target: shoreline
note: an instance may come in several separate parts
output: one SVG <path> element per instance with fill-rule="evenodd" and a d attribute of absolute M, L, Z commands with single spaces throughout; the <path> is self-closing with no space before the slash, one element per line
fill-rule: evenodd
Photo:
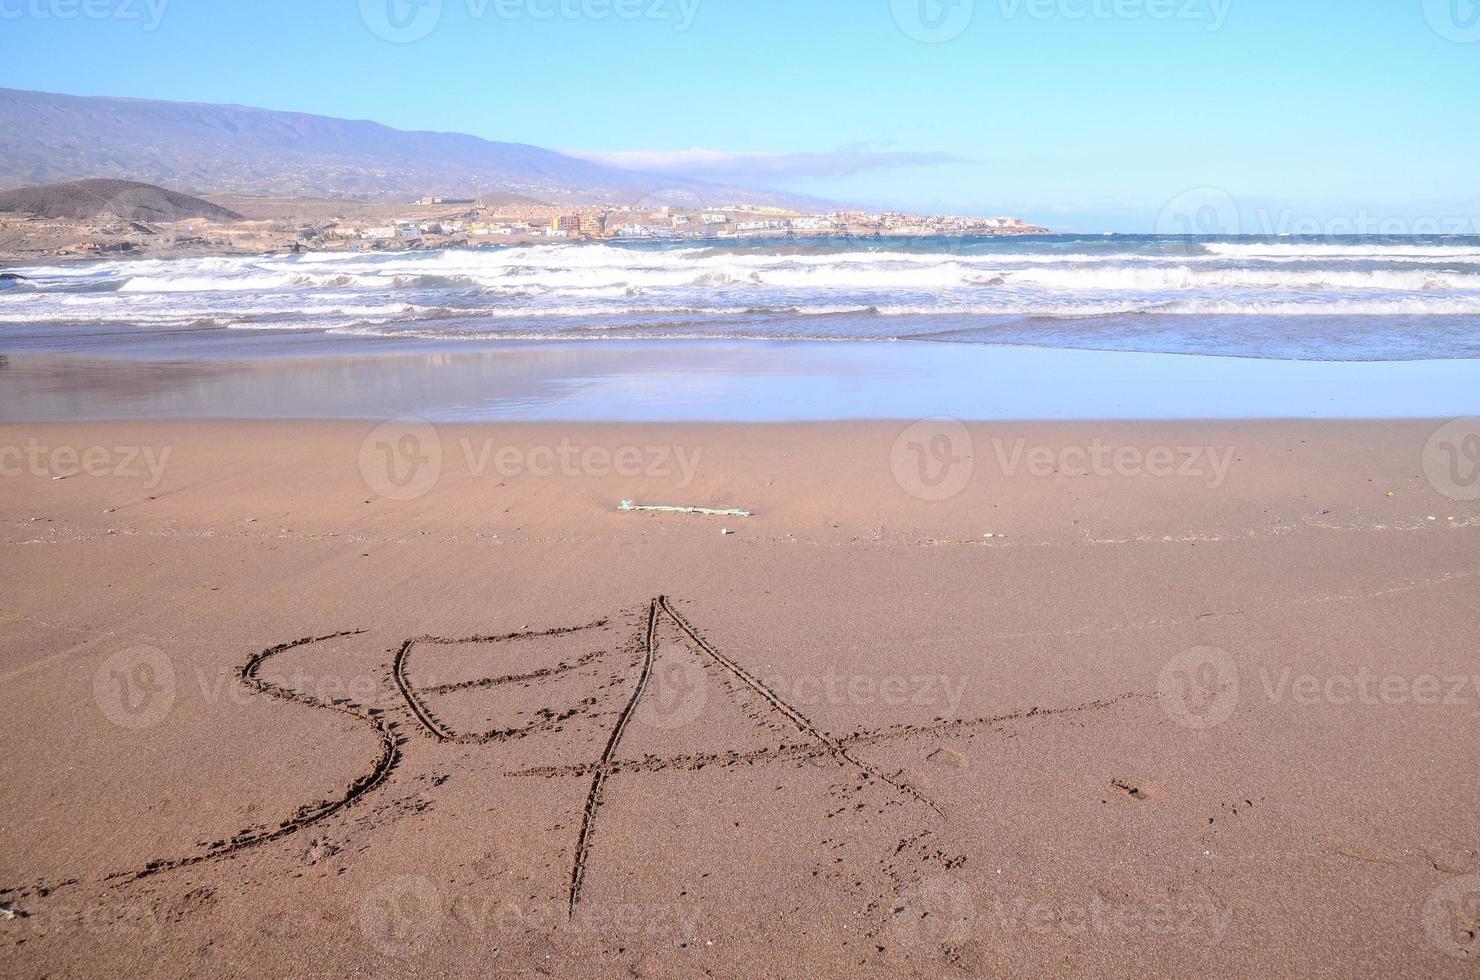
<path fill-rule="evenodd" d="M 271 336 L 271 354 L 244 356 L 239 345 L 226 358 L 194 340 L 171 350 L 169 338 L 138 345 L 131 353 L 7 353 L 0 362 L 0 422 L 59 421 L 93 418 L 376 419 L 415 416 L 434 421 L 786 422 L 947 417 L 975 421 L 1016 420 L 1337 419 L 1450 418 L 1480 415 L 1480 359 L 1392 361 L 1304 361 L 903 341 L 649 340 L 374 342 L 374 352 L 350 353 L 333 338 Z"/>
<path fill-rule="evenodd" d="M 775 243 L 836 241 L 893 243 L 938 240 L 944 236 L 967 241 L 1074 238 L 1076 234 L 1035 227 L 1029 230 L 982 231 L 951 236 L 907 232 L 889 233 L 798 230 L 784 235 L 761 233 L 704 236 L 688 235 L 665 238 L 649 236 L 608 236 L 557 240 L 537 235 L 519 235 L 496 241 L 473 241 L 455 238 L 401 241 L 393 239 L 369 247 L 358 240 L 315 239 L 307 243 L 295 235 L 277 235 L 269 246 L 259 240 L 237 248 L 128 241 L 128 248 L 118 248 L 121 242 L 99 251 L 78 251 L 76 244 L 36 250 L 0 250 L 0 270 L 24 267 L 43 267 L 91 262 L 150 261 L 181 259 L 276 257 L 306 253 L 388 255 L 467 250 L 492 250 L 554 245 L 576 247 L 587 245 L 684 245 L 698 247 L 752 246 Z M 0 212 L 0 235 L 6 231 L 4 220 L 15 216 Z M 106 236 L 78 232 L 79 240 Z"/>

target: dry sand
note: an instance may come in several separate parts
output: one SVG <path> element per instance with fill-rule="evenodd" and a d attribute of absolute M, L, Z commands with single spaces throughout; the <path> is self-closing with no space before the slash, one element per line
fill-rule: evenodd
<path fill-rule="evenodd" d="M 4 755 L 0 767 L 0 971 L 7 975 L 558 975 L 562 976 L 1473 975 L 1480 958 L 1480 679 L 1480 509 L 1438 492 L 1422 464 L 1434 423 L 988 424 L 900 435 L 905 425 L 471 425 L 376 432 L 371 423 L 162 423 L 5 426 L 1 507 Z M 751 517 L 617 511 L 621 500 L 753 510 Z M 1145 472 L 1195 445 L 1228 462 L 1221 479 L 1206 454 L 1177 476 Z M 1099 468 L 1071 448 L 1097 441 L 1123 451 Z"/>

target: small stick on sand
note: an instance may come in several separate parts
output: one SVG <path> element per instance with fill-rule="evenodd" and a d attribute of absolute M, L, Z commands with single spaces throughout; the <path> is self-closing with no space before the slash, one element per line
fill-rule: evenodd
<path fill-rule="evenodd" d="M 751 512 L 741 509 L 715 509 L 687 506 L 647 505 L 639 505 L 627 500 L 622 500 L 617 507 L 619 511 L 643 511 L 694 514 L 710 516 L 722 516 L 749 517 L 753 516 Z"/>

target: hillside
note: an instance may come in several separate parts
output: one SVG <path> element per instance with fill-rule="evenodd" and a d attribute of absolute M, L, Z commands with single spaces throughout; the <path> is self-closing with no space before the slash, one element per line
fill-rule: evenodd
<path fill-rule="evenodd" d="M 657 192 L 708 203 L 741 202 L 793 206 L 813 201 L 800 197 L 724 187 L 615 169 L 526 144 L 495 142 L 464 134 L 402 131 L 372 122 L 235 106 L 51 94 L 0 88 L 0 188 L 104 176 L 188 188 L 196 193 L 380 199 L 407 199 L 424 195 L 467 196 L 495 192 L 520 194 L 552 202 L 635 203 Z"/>
<path fill-rule="evenodd" d="M 241 220 L 242 216 L 208 201 L 141 182 L 104 179 L 93 179 L 29 187 L 0 192 L 0 213 L 14 213 L 46 218 L 85 221 L 116 219 L 134 222 L 175 221 L 194 218 L 221 221 Z"/>

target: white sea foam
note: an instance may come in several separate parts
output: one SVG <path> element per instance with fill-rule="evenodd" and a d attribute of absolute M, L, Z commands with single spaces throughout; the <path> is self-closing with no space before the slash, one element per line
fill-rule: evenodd
<path fill-rule="evenodd" d="M 1017 319 L 1079 321 L 1084 344 L 1093 345 L 1110 317 L 1117 330 L 1154 318 L 1200 323 L 1208 317 L 1248 317 L 1261 321 L 1247 332 L 1249 347 L 1320 344 L 1281 321 L 1319 317 L 1341 324 L 1341 333 L 1368 331 L 1396 350 L 1465 351 L 1480 348 L 1480 242 L 1351 243 L 1160 240 L 975 241 L 942 239 L 925 242 L 777 243 L 751 245 L 711 242 L 687 246 L 549 245 L 395 253 L 312 253 L 296 255 L 106 261 L 13 270 L 31 278 L 0 292 L 0 330 L 25 328 L 28 336 L 78 326 L 125 324 L 143 331 L 207 324 L 240 329 L 303 330 L 410 337 L 575 336 L 799 336 L 888 338 L 960 331 Z M 1425 329 L 1422 317 L 1447 317 L 1443 330 Z"/>

